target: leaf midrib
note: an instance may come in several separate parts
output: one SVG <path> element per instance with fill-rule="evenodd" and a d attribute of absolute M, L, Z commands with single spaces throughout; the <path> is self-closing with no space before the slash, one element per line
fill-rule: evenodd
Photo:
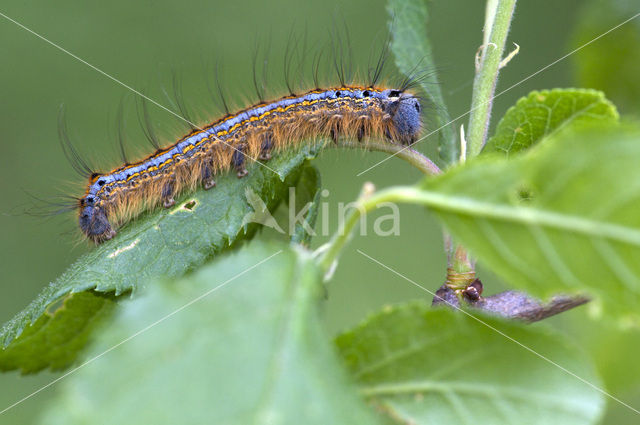
<path fill-rule="evenodd" d="M 472 198 L 454 196 L 416 189 L 411 195 L 414 199 L 418 198 L 427 205 L 435 209 L 478 217 L 482 217 L 501 220 L 507 222 L 519 223 L 532 226 L 541 226 L 570 231 L 579 234 L 605 238 L 632 245 L 640 246 L 640 230 L 634 228 L 557 212 L 536 208 L 505 205 L 479 201 Z"/>
<path fill-rule="evenodd" d="M 259 424 L 263 423 L 265 412 L 269 412 L 269 407 L 274 404 L 274 396 L 278 387 L 279 379 L 283 372 L 284 361 L 286 357 L 286 351 L 291 348 L 293 335 L 291 329 L 296 318 L 296 313 L 300 313 L 299 308 L 296 304 L 296 293 L 302 289 L 301 286 L 305 284 L 300 282 L 300 277 L 303 272 L 304 265 L 296 256 L 286 287 L 285 286 L 283 297 L 287 302 L 283 302 L 283 308 L 277 321 L 275 334 L 276 338 L 273 351 L 265 371 L 266 380 L 262 390 L 262 394 L 254 412 L 252 423 Z"/>
<path fill-rule="evenodd" d="M 548 405 L 552 405 L 572 413 L 580 411 L 584 408 L 584 403 L 573 403 L 573 409 L 568 405 L 566 400 L 559 401 L 552 395 L 546 393 L 523 390 L 522 387 L 489 385 L 481 382 L 441 382 L 429 380 L 416 381 L 397 383 L 382 383 L 371 386 L 364 386 L 360 388 L 361 394 L 366 397 L 383 397 L 422 394 L 430 392 L 464 394 L 485 395 L 486 397 L 495 396 L 499 393 L 504 398 L 533 400 L 537 400 L 540 404 Z"/>

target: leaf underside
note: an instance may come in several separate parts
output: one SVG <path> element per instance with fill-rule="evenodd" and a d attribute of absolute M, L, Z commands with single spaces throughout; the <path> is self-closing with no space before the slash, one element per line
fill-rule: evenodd
<path fill-rule="evenodd" d="M 482 261 L 511 284 L 538 296 L 547 297 L 555 293 L 587 293 L 595 297 L 595 304 L 605 308 L 611 317 L 627 317 L 637 321 L 640 301 L 640 221 L 640 134 L 637 130 L 621 130 L 581 132 L 564 135 L 541 145 L 525 154 L 509 159 L 489 157 L 470 162 L 439 177 L 424 182 L 428 203 L 452 234 Z"/>

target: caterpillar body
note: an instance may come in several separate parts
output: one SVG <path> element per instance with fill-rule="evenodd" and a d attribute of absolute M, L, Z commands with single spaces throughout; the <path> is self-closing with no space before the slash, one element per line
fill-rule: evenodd
<path fill-rule="evenodd" d="M 172 145 L 158 150 L 143 160 L 121 166 L 106 173 L 91 172 L 84 196 L 77 200 L 79 226 L 83 234 L 97 244 L 116 236 L 116 227 L 143 211 L 161 204 L 168 208 L 175 203 L 174 198 L 182 191 L 195 189 L 200 183 L 206 190 L 215 186 L 215 176 L 233 168 L 240 179 L 248 173 L 245 166 L 248 159 L 267 161 L 272 153 L 285 148 L 290 149 L 307 140 L 349 138 L 365 142 L 370 138 L 386 140 L 390 143 L 409 144 L 415 141 L 421 130 L 422 124 L 420 99 L 404 89 L 352 86 L 344 86 L 328 89 L 314 89 L 302 95 L 290 95 L 271 102 L 263 102 L 224 117 L 186 135 Z"/>

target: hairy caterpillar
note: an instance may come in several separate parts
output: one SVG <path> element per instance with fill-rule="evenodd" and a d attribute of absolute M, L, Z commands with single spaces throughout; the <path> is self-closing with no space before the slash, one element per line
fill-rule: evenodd
<path fill-rule="evenodd" d="M 314 82 L 316 88 L 303 94 L 294 94 L 289 78 L 292 53 L 288 45 L 285 55 L 285 81 L 290 94 L 270 102 L 265 102 L 256 77 L 256 56 L 254 60 L 254 86 L 261 102 L 234 113 L 229 113 L 226 101 L 221 98 L 227 115 L 202 127 L 197 127 L 188 119 L 192 131 L 171 145 L 162 149 L 149 124 L 146 107 L 143 102 L 145 134 L 156 150 L 144 159 L 131 163 L 125 157 L 121 134 L 120 147 L 124 164 L 106 173 L 96 172 L 82 159 L 66 136 L 66 125 L 59 126 L 63 150 L 76 171 L 88 179 L 84 194 L 60 210 L 77 209 L 79 229 L 89 239 L 98 244 L 116 236 L 116 228 L 146 210 L 154 208 L 161 203 L 166 209 L 175 204 L 174 198 L 181 192 L 192 190 L 201 184 L 204 189 L 215 187 L 215 176 L 233 168 L 240 179 L 249 173 L 245 167 L 247 159 L 264 162 L 269 160 L 271 153 L 284 149 L 294 149 L 305 141 L 326 140 L 330 139 L 337 143 L 340 138 L 357 139 L 365 148 L 368 139 L 379 139 L 393 144 L 410 145 L 416 140 L 423 126 L 421 100 L 409 90 L 421 77 L 413 73 L 394 87 L 386 88 L 376 85 L 384 66 L 390 42 L 388 38 L 375 65 L 370 71 L 370 83 L 366 85 L 346 85 L 345 73 L 350 73 L 350 64 L 344 64 L 341 51 L 334 51 L 334 67 L 341 85 L 323 89 L 319 88 L 317 74 L 320 63 L 314 59 Z M 184 103 L 178 98 L 178 107 L 185 116 Z M 222 90 L 218 84 L 218 90 L 222 98 Z"/>
<path fill-rule="evenodd" d="M 215 186 L 214 176 L 231 168 L 235 169 L 239 178 L 246 175 L 246 157 L 267 161 L 272 151 L 294 146 L 304 140 L 331 137 L 335 142 L 340 137 L 356 138 L 360 141 L 366 138 L 379 138 L 408 145 L 416 140 L 422 126 L 420 100 L 406 90 L 345 86 L 323 90 L 313 90 L 301 96 L 287 96 L 270 103 L 260 103 L 234 114 L 225 117 L 187 135 L 171 146 L 157 151 L 143 160 L 119 167 L 107 173 L 90 173 L 85 194 L 77 203 L 80 229 L 88 238 L 97 243 L 110 239 L 116 235 L 115 227 L 128 217 L 136 216 L 142 209 L 154 207 L 160 203 L 165 207 L 173 206 L 175 195 L 185 190 L 191 190 L 201 183 L 206 190 Z M 83 170 L 89 174 L 89 169 L 85 166 Z"/>

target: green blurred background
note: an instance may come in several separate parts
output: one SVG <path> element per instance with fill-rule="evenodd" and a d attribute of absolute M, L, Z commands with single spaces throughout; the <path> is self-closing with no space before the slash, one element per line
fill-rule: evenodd
<path fill-rule="evenodd" d="M 3 0 L 0 11 L 131 86 L 148 90 L 153 98 L 170 107 L 160 88 L 170 88 L 172 71 L 184 82 L 186 104 L 204 120 L 219 116 L 219 109 L 212 106 L 204 82 L 206 65 L 219 62 L 225 89 L 234 106 L 243 106 L 252 99 L 252 57 L 256 43 L 270 46 L 269 96 L 283 95 L 282 57 L 290 33 L 307 34 L 311 46 L 326 46 L 336 26 L 348 26 L 352 42 L 354 62 L 362 71 L 367 66 L 372 44 L 379 46 L 386 35 L 387 19 L 384 0 L 318 1 L 281 0 L 233 2 L 211 1 L 129 1 L 91 2 L 76 0 L 43 1 Z M 57 118 L 60 105 L 66 104 L 69 129 L 81 151 L 104 169 L 118 164 L 115 118 L 118 103 L 124 98 L 130 153 L 144 154 L 150 150 L 138 128 L 133 96 L 126 89 L 8 21 L 0 17 L 0 128 L 2 152 L 0 156 L 0 255 L 3 273 L 0 296 L 0 320 L 6 321 L 28 304 L 33 297 L 89 247 L 78 241 L 73 215 L 43 219 L 22 213 L 34 202 L 24 191 L 46 198 L 62 193 L 77 194 L 83 181 L 74 174 L 58 145 Z M 428 295 L 376 266 L 356 252 L 357 247 L 431 288 L 438 288 L 445 275 L 445 259 L 438 224 L 420 207 L 401 206 L 401 236 L 377 237 L 371 232 L 374 216 L 369 218 L 369 237 L 357 236 L 345 252 L 331 285 L 326 307 L 327 327 L 333 333 L 352 325 L 385 304 Z M 469 109 L 474 54 L 481 41 L 485 2 L 464 0 L 431 1 L 429 30 L 443 92 L 453 118 Z M 537 0 L 519 2 L 509 40 L 520 44 L 521 52 L 502 73 L 498 90 L 506 88 L 571 51 L 582 36 L 574 35 L 586 1 Z M 639 332 L 621 330 L 589 318 L 585 307 L 551 320 L 546 324 L 560 329 L 592 355 L 610 391 L 633 406 L 640 406 L 639 366 L 635 364 Z M 379 187 L 415 182 L 421 175 L 396 158 L 359 177 L 355 175 L 385 156 L 348 151 L 327 151 L 313 163 L 322 171 L 323 186 L 330 191 L 330 227 L 337 227 L 337 203 L 353 201 L 365 181 L 372 181 Z M 493 117 L 500 117 L 509 106 L 531 90 L 578 85 L 574 58 L 559 63 L 496 99 Z M 15 372 L 0 375 L 0 410 L 61 375 L 48 372 L 22 378 Z M 0 416 L 0 424 L 31 423 L 56 389 L 55 385 Z M 167 113 L 154 109 L 154 120 L 167 137 L 178 136 L 185 128 Z M 634 413 L 611 402 L 604 423 L 638 423 Z M 483 267 L 479 268 L 489 294 L 505 287 Z M 602 31 L 631 15 L 614 16 L 611 21 L 592 13 L 590 19 L 603 26 Z M 598 61 L 598 41 L 577 54 Z M 422 143 L 418 149 L 435 158 L 435 137 Z M 630 96 L 619 99 L 629 113 L 638 108 Z M 624 31 L 612 33 L 601 41 L 613 45 Z M 581 80 L 598 87 L 598 80 L 589 80 L 582 69 Z M 455 128 L 468 121 L 467 117 L 455 122 Z M 394 75 L 391 60 L 387 74 Z M 317 238 L 315 246 L 327 239 Z"/>

